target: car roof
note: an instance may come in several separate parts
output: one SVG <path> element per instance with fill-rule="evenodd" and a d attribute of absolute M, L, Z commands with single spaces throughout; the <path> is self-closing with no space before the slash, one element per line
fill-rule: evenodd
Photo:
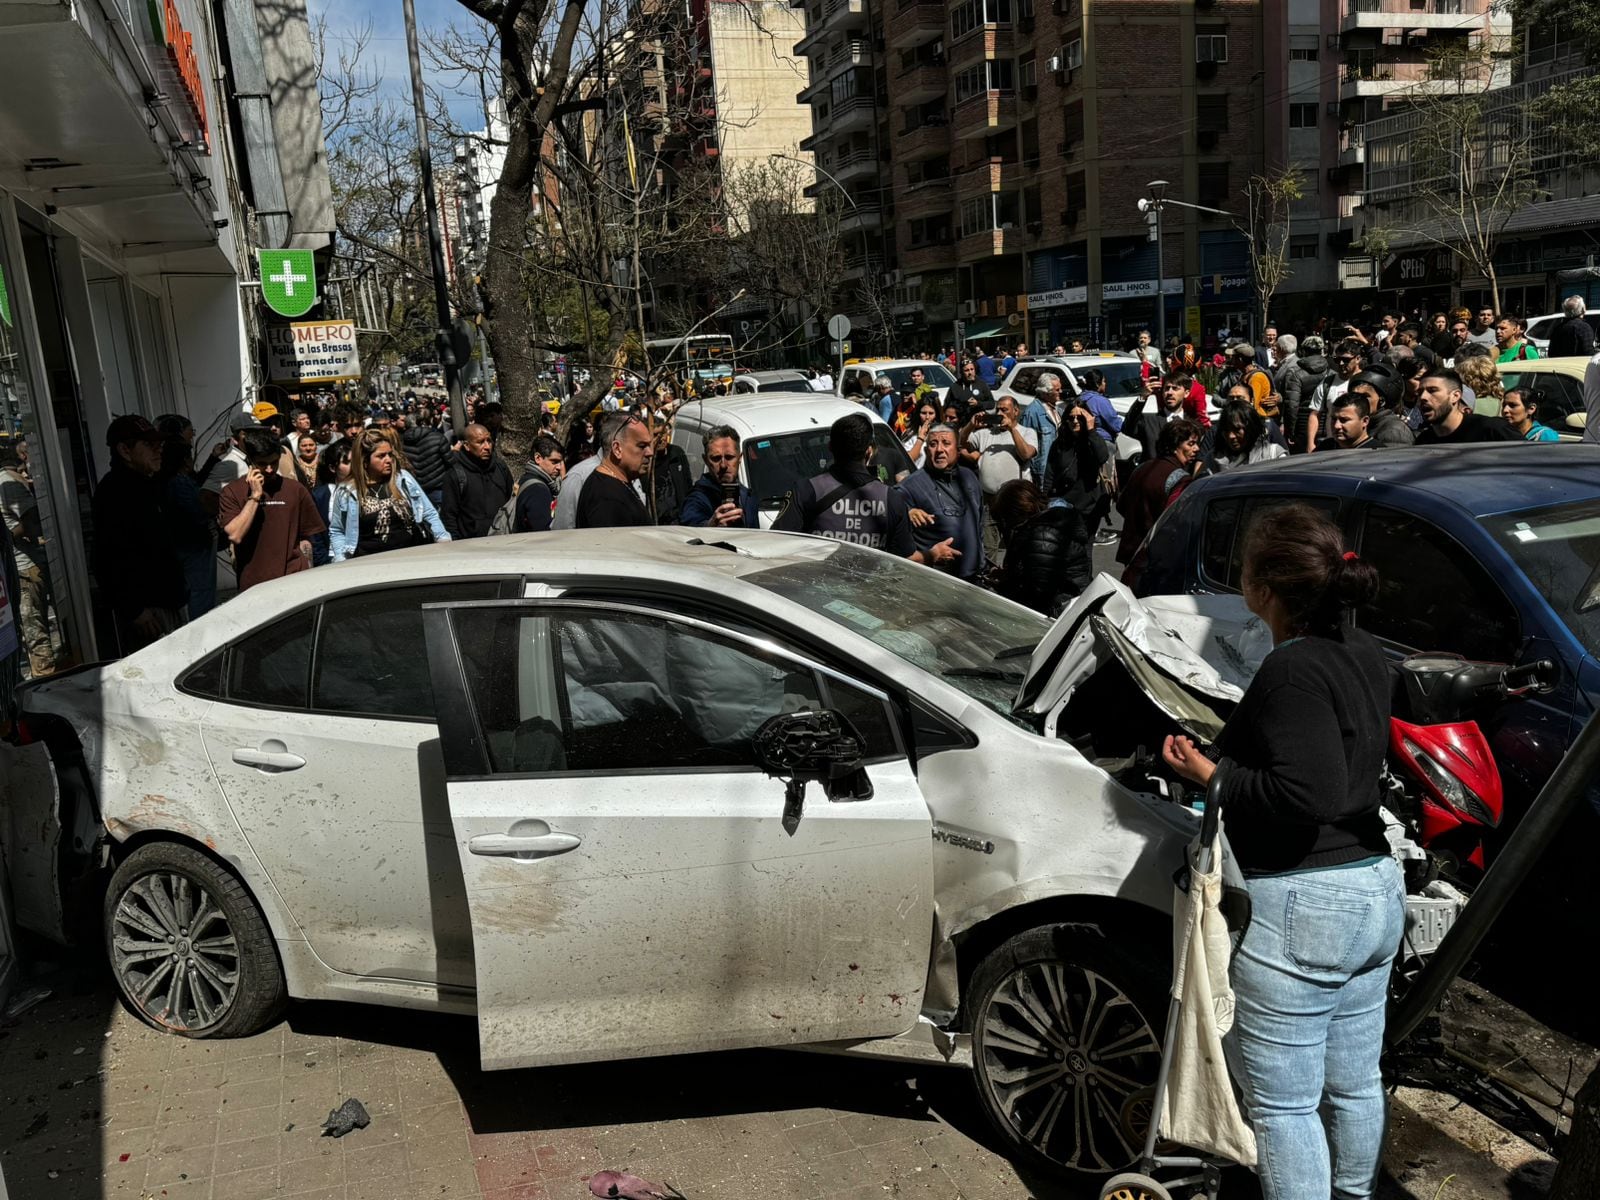
<path fill-rule="evenodd" d="M 1258 480 L 1262 490 L 1292 489 L 1298 481 L 1348 480 L 1350 493 L 1363 482 L 1422 493 L 1448 503 L 1476 517 L 1535 508 L 1600 497 L 1600 445 L 1545 443 L 1505 443 L 1440 447 L 1397 447 L 1358 452 L 1329 452 L 1295 456 L 1221 475 L 1218 480 L 1249 486 L 1247 480 Z"/>
<path fill-rule="evenodd" d="M 1131 362 L 1135 363 L 1140 361 L 1137 356 L 1121 352 L 1107 351 L 1060 355 L 1035 355 L 1019 360 L 1019 364 L 1030 362 L 1048 362 L 1074 367 L 1085 367 L 1094 366 L 1110 361 Z"/>
<path fill-rule="evenodd" d="M 826 427 L 845 415 L 862 414 L 881 424 L 881 418 L 864 405 L 831 394 L 806 391 L 776 391 L 708 398 L 688 401 L 679 410 L 679 418 L 686 417 L 711 425 L 726 424 L 741 430 L 741 435 L 752 433 L 769 434 L 808 429 L 817 426 Z"/>
<path fill-rule="evenodd" d="M 875 373 L 881 369 L 907 367 L 946 366 L 932 358 L 905 358 L 903 359 L 867 359 L 852 361 L 846 361 L 844 365 L 846 369 L 871 370 Z"/>
<path fill-rule="evenodd" d="M 1589 356 L 1564 356 L 1555 358 L 1543 357 L 1537 359 L 1515 360 L 1496 364 L 1502 374 L 1510 372 L 1557 373 L 1583 380 L 1586 371 L 1593 358 Z"/>

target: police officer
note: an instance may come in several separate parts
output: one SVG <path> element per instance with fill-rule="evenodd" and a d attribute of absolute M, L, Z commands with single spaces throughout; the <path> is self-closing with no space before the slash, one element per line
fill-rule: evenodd
<path fill-rule="evenodd" d="M 870 466 L 873 453 L 873 422 L 864 414 L 850 414 L 835 421 L 829 431 L 829 451 L 834 464 L 825 472 L 802 482 L 790 496 L 772 528 L 782 531 L 808 533 L 883 550 L 896 555 L 924 561 L 914 542 L 907 499 L 889 484 L 881 481 Z"/>

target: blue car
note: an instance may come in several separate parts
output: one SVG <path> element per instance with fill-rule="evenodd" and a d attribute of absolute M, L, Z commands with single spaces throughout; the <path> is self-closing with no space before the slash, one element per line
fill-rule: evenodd
<path fill-rule="evenodd" d="M 1553 691 L 1505 703 L 1496 715 L 1481 722 L 1495 751 L 1505 787 L 1506 815 L 1499 836 L 1509 834 L 1600 699 L 1600 446 L 1545 443 L 1327 452 L 1237 469 L 1195 482 L 1162 515 L 1146 543 L 1147 561 L 1136 588 L 1140 595 L 1239 592 L 1244 539 L 1251 523 L 1277 505 L 1303 501 L 1338 521 L 1349 545 L 1376 568 L 1381 579 L 1379 599 L 1353 617 L 1397 657 L 1421 651 L 1450 651 L 1471 659 L 1518 664 L 1549 659 L 1559 667 Z M 1592 805 L 1561 850 L 1570 860 L 1551 867 L 1538 891 L 1555 906 L 1543 908 L 1536 922 L 1543 930 L 1592 926 L 1595 851 L 1600 848 L 1600 812 Z M 1523 918 L 1517 935 L 1530 933 Z"/>

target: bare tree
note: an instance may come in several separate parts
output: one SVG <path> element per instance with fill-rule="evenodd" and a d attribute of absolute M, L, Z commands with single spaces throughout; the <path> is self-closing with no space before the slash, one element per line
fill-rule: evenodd
<path fill-rule="evenodd" d="M 1537 197 L 1539 188 L 1534 167 L 1535 135 L 1525 89 L 1493 87 L 1496 63 L 1505 50 L 1486 39 L 1434 53 L 1424 80 L 1404 97 L 1405 111 L 1369 126 L 1366 148 L 1370 179 L 1365 207 L 1381 212 L 1362 240 L 1369 253 L 1400 243 L 1427 243 L 1447 249 L 1468 269 L 1488 280 L 1495 308 L 1501 305 L 1495 257 L 1509 219 Z"/>
<path fill-rule="evenodd" d="M 1291 242 L 1293 206 L 1303 195 L 1298 171 L 1285 169 L 1275 174 L 1251 176 L 1244 189 L 1244 214 L 1239 226 L 1246 236 L 1250 261 L 1252 282 L 1258 305 L 1258 330 L 1266 328 L 1271 299 L 1293 273 L 1289 252 Z"/>

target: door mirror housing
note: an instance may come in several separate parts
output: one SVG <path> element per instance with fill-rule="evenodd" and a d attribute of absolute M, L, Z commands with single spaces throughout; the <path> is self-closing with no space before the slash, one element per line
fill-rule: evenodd
<path fill-rule="evenodd" d="M 786 780 L 783 828 L 792 837 L 801 819 L 807 783 L 822 782 L 829 799 L 867 799 L 873 792 L 863 767 L 863 741 L 849 721 L 835 710 L 822 709 L 779 714 L 765 721 L 753 737 L 753 748 L 758 762 L 765 774 Z"/>

